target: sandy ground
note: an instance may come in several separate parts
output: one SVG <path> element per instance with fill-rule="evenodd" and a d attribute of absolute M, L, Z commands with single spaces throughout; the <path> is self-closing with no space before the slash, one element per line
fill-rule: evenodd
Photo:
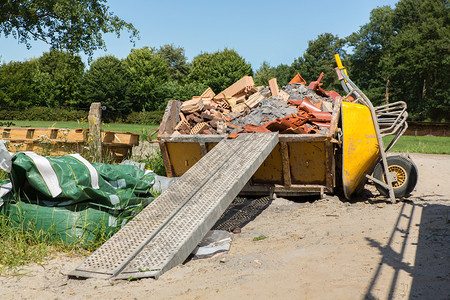
<path fill-rule="evenodd" d="M 112 281 L 95 279 L 81 280 L 68 279 L 66 275 L 83 261 L 84 257 L 72 257 L 61 255 L 52 258 L 42 265 L 25 266 L 29 272 L 27 276 L 13 277 L 0 277 L 0 299 L 238 299 L 450 299 L 450 155 L 433 155 L 411 154 L 419 169 L 419 182 L 411 197 L 396 204 L 388 204 L 371 185 L 367 185 L 362 197 L 350 202 L 335 196 L 329 196 L 324 199 L 279 199 L 239 200 L 230 212 L 243 215 L 241 233 L 233 235 L 233 242 L 229 252 L 208 259 L 191 260 L 163 274 L 158 280 L 148 279 L 133 281 Z M 262 235 L 268 236 L 263 240 L 253 242 L 253 238 Z M 231 226 L 229 220 L 218 224 L 217 227 Z"/>

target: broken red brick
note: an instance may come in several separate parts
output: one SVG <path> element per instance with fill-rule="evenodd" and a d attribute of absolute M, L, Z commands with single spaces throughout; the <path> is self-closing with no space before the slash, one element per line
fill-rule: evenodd
<path fill-rule="evenodd" d="M 196 117 L 192 114 L 187 114 L 186 116 L 186 120 L 189 121 L 193 121 L 194 117 Z"/>
<path fill-rule="evenodd" d="M 318 126 L 321 127 L 330 128 L 330 123 L 318 122 L 312 122 L 313 124 Z"/>
<path fill-rule="evenodd" d="M 298 72 L 294 77 L 289 83 L 290 84 L 297 83 L 306 85 L 306 82 Z"/>
<path fill-rule="evenodd" d="M 243 129 L 244 128 L 230 123 L 228 122 L 226 122 L 226 125 L 233 128 L 239 129 Z"/>
<path fill-rule="evenodd" d="M 214 115 L 213 115 L 206 111 L 205 111 L 201 113 L 201 117 L 205 120 L 210 120 L 214 119 Z"/>
<path fill-rule="evenodd" d="M 281 121 L 277 120 L 270 122 L 266 124 L 265 123 L 265 127 L 269 130 L 273 132 L 281 132 L 285 130 L 291 126 L 286 126 L 286 125 L 281 123 Z"/>
<path fill-rule="evenodd" d="M 214 101 L 218 102 L 226 98 L 229 98 L 234 96 L 235 95 L 240 93 L 247 88 L 247 90 L 252 89 L 250 88 L 255 86 L 254 85 L 253 78 L 250 76 L 245 76 L 224 90 L 214 97 Z"/>
<path fill-rule="evenodd" d="M 331 114 L 327 112 L 311 112 L 310 114 L 314 117 L 310 118 L 311 121 L 326 122 L 330 122 L 331 120 Z"/>
<path fill-rule="evenodd" d="M 203 122 L 197 124 L 191 129 L 190 134 L 200 134 L 204 131 L 209 129 L 210 128 L 208 124 Z"/>
<path fill-rule="evenodd" d="M 233 133 L 229 135 L 228 134 L 227 139 L 235 139 L 240 135 L 236 133 Z"/>
<path fill-rule="evenodd" d="M 301 100 L 290 100 L 286 103 L 291 104 L 292 104 L 296 106 L 300 106 L 301 105 L 303 101 Z"/>
<path fill-rule="evenodd" d="M 305 111 L 310 113 L 311 112 L 321 112 L 321 110 L 313 105 L 308 98 L 309 97 L 305 97 L 305 99 L 304 99 L 299 107 L 300 108 Z"/>
<path fill-rule="evenodd" d="M 297 127 L 295 128 L 291 127 L 282 132 L 279 133 L 281 134 L 301 134 L 305 133 L 301 127 Z"/>
<path fill-rule="evenodd" d="M 209 124 L 211 127 L 216 128 L 217 128 L 217 124 L 218 120 L 214 119 L 210 121 Z"/>
<path fill-rule="evenodd" d="M 249 133 L 258 133 L 271 132 L 271 131 L 267 129 L 264 125 L 259 126 L 251 124 L 246 124 L 244 128 L 244 132 Z"/>
<path fill-rule="evenodd" d="M 209 86 L 202 94 L 200 97 L 203 98 L 212 98 L 216 95 L 215 94 Z"/>
<path fill-rule="evenodd" d="M 322 84 L 320 82 L 322 79 L 324 75 L 324 73 L 322 72 L 319 77 L 317 81 L 313 81 L 309 84 L 308 88 L 313 89 L 315 92 Z"/>
<path fill-rule="evenodd" d="M 198 98 L 190 100 L 189 100 L 182 103 L 181 107 L 181 111 L 184 113 L 190 113 L 202 110 L 204 105 L 202 99 Z"/>
<path fill-rule="evenodd" d="M 198 123 L 202 123 L 203 121 L 203 119 L 199 117 L 195 116 L 194 115 L 193 122 Z"/>

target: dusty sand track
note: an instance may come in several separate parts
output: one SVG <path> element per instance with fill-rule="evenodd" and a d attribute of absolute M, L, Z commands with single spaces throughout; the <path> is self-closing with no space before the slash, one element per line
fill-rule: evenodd
<path fill-rule="evenodd" d="M 254 220 L 246 221 L 241 233 L 234 235 L 230 252 L 209 259 L 190 261 L 167 272 L 159 280 L 147 279 L 137 281 L 77 280 L 68 279 L 65 275 L 83 261 L 84 257 L 69 257 L 65 255 L 54 257 L 43 265 L 28 266 L 29 276 L 10 278 L 0 277 L 0 299 L 7 299 L 193 299 L 421 299 L 450 299 L 450 155 L 412 154 L 413 158 L 419 169 L 419 183 L 410 198 L 394 205 L 386 203 L 370 185 L 366 186 L 363 197 L 350 202 L 331 196 L 325 199 L 313 201 L 276 199 L 265 203 L 249 201 L 236 205 L 234 211 L 253 216 Z M 265 234 L 266 239 L 255 242 L 252 238 Z"/>

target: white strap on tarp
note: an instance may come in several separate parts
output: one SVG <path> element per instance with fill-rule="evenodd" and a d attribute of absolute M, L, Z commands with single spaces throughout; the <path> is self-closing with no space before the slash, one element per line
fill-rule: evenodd
<path fill-rule="evenodd" d="M 10 182 L 1 186 L 0 187 L 0 198 L 4 197 L 7 194 L 12 190 L 12 183 Z"/>
<path fill-rule="evenodd" d="M 78 153 L 76 154 L 70 154 L 68 155 L 76 159 L 86 166 L 89 171 L 91 180 L 91 184 L 92 188 L 97 189 L 99 189 L 99 178 L 97 170 L 85 159 L 79 154 Z"/>
<path fill-rule="evenodd" d="M 56 197 L 63 192 L 60 186 L 58 178 L 48 159 L 33 152 L 27 152 L 22 152 L 26 155 L 32 160 L 38 170 L 51 194 L 54 199 Z"/>

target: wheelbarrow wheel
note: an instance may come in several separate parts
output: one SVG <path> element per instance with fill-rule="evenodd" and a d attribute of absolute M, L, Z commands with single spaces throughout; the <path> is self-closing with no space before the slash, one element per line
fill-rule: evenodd
<path fill-rule="evenodd" d="M 418 177 L 418 173 L 417 168 L 413 162 L 409 159 L 401 156 L 388 156 L 387 159 L 388 168 L 389 172 L 394 174 L 393 188 L 395 197 L 400 198 L 408 196 L 412 192 L 416 185 Z M 373 173 L 374 178 L 375 178 L 386 183 L 386 178 L 383 166 L 381 160 L 376 166 Z M 377 189 L 383 196 L 389 197 L 389 190 L 378 184 L 374 183 Z"/>

